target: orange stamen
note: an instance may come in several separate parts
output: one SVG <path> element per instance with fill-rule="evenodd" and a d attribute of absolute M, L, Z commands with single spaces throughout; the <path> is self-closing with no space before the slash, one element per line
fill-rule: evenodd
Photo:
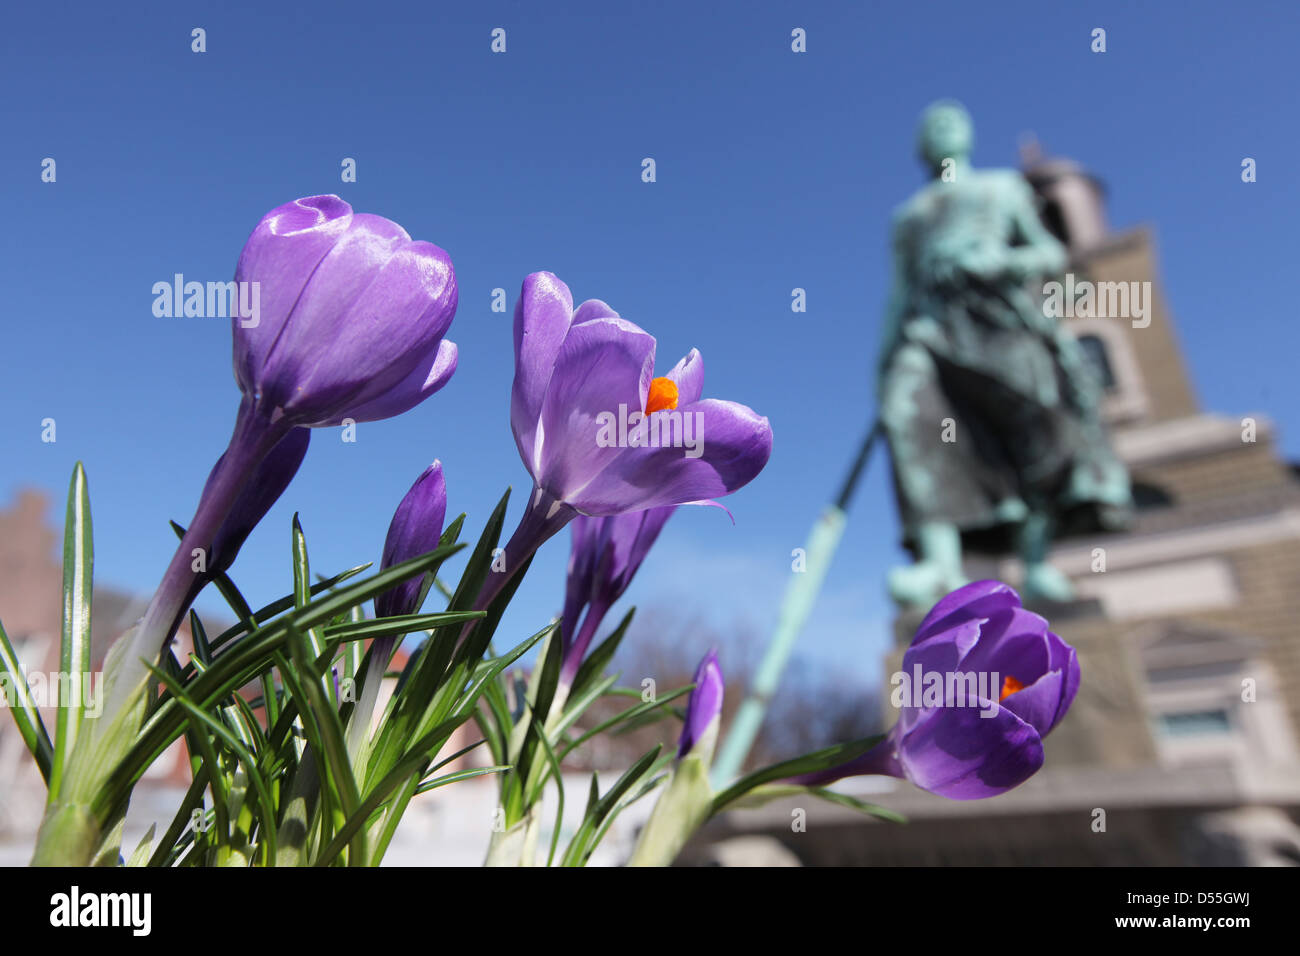
<path fill-rule="evenodd" d="M 1015 677 L 1009 675 L 1004 678 L 999 699 L 1001 701 L 1023 689 L 1026 685 L 1017 680 Z"/>
<path fill-rule="evenodd" d="M 667 410 L 673 410 L 677 408 L 679 393 L 678 387 L 674 381 L 666 377 L 660 377 L 652 380 L 647 399 L 645 414 L 649 415 L 656 411 Z"/>

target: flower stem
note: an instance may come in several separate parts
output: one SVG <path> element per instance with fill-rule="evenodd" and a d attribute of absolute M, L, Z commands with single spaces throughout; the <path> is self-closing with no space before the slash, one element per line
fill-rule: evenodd
<path fill-rule="evenodd" d="M 539 547 L 569 524 L 579 514 L 575 509 L 551 496 L 539 488 L 535 488 L 519 524 L 506 545 L 502 570 L 496 570 L 495 565 L 487 577 L 474 606 L 474 610 L 485 610 Z"/>
<path fill-rule="evenodd" d="M 194 570 L 200 552 L 205 570 L 214 538 L 259 464 L 289 430 L 285 424 L 273 424 L 246 398 L 241 404 L 227 451 L 213 468 L 195 514 L 176 551 L 142 620 L 111 645 L 104 666 L 104 707 L 92 730 L 76 741 L 68 772 L 63 778 L 58 792 L 50 792 L 47 812 L 38 834 L 33 865 L 88 865 L 101 835 L 100 823 L 86 802 L 99 800 L 101 788 L 136 737 L 144 710 L 148 671 L 146 661 L 153 662 L 174 635 L 203 578 L 204 570 Z"/>
<path fill-rule="evenodd" d="M 563 685 L 571 685 L 579 670 L 592 641 L 610 606 L 606 603 L 594 601 L 588 605 L 576 636 L 565 650 L 560 679 Z"/>
<path fill-rule="evenodd" d="M 895 731 L 891 731 L 876 745 L 856 758 L 838 766 L 789 778 L 786 782 L 799 785 L 821 787 L 849 776 L 882 775 L 904 778 L 906 777 L 896 755 L 897 745 L 895 739 Z"/>
<path fill-rule="evenodd" d="M 114 682 L 104 712 L 111 715 L 129 692 L 147 673 L 142 659 L 153 661 L 161 650 L 170 642 L 203 580 L 203 572 L 195 570 L 194 565 L 201 554 L 204 568 L 210 558 L 213 540 L 260 462 L 288 432 L 288 426 L 270 423 L 247 398 L 241 404 L 233 433 L 226 452 L 213 469 L 192 521 L 183 536 L 133 637 L 130 652 L 123 661 L 123 672 Z"/>
<path fill-rule="evenodd" d="M 40 827 L 39 837 L 30 866 L 88 866 L 100 841 L 101 832 L 98 822 L 88 807 L 73 802 L 49 807 Z"/>

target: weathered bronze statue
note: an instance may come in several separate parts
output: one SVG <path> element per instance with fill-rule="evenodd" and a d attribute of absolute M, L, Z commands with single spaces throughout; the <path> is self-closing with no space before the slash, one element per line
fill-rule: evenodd
<path fill-rule="evenodd" d="M 1069 580 L 1044 560 L 1054 533 L 1122 527 L 1132 504 L 1127 473 L 1110 449 L 1098 417 L 1099 385 L 1075 339 L 1043 310 L 1033 287 L 1066 268 L 1067 252 L 1040 222 L 1030 186 L 1015 170 L 973 170 L 969 162 L 974 128 L 962 105 L 946 100 L 926 109 L 920 125 L 919 152 L 934 178 L 897 210 L 893 227 L 894 285 L 887 311 L 877 381 L 881 422 L 889 444 L 905 542 L 917 562 L 890 572 L 890 595 L 903 606 L 926 606 L 963 582 L 962 550 L 1018 550 L 1025 563 L 1024 593 L 1027 600 L 1069 601 L 1074 595 Z"/>

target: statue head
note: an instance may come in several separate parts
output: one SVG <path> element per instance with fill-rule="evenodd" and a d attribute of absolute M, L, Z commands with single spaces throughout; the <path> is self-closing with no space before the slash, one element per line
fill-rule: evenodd
<path fill-rule="evenodd" d="M 969 158 L 974 142 L 973 124 L 970 115 L 961 103 L 949 99 L 936 102 L 927 107 L 921 117 L 918 132 L 918 152 L 921 159 L 933 170 L 940 169 L 944 159 L 951 158 L 959 165 L 963 165 Z"/>

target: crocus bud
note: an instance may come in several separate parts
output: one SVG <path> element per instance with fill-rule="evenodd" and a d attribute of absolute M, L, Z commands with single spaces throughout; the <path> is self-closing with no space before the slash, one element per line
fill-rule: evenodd
<path fill-rule="evenodd" d="M 706 765 L 711 759 L 719 728 L 725 687 L 716 651 L 710 650 L 701 661 L 695 673 L 693 689 L 688 699 L 682 732 L 679 741 L 678 758 L 682 759 L 689 755 L 699 756 Z"/>
<path fill-rule="evenodd" d="M 791 782 L 818 786 L 850 775 L 883 774 L 905 778 L 919 787 L 952 799 L 977 799 L 1001 794 L 1027 780 L 1044 762 L 1042 739 L 1061 721 L 1074 698 L 1081 678 L 1076 651 L 1050 630 L 1047 620 L 1024 609 L 1016 592 L 1003 582 L 985 580 L 966 585 L 940 600 L 922 622 L 904 658 L 901 672 L 912 686 L 902 696 L 899 720 L 881 743 L 867 753 L 839 767 L 796 778 Z M 927 685 L 942 681 L 943 699 L 937 704 L 914 683 L 918 674 Z M 963 688 L 950 700 L 947 688 Z"/>
<path fill-rule="evenodd" d="M 400 225 L 377 215 L 355 213 L 339 196 L 327 195 L 302 198 L 275 208 L 258 223 L 239 258 L 235 277 L 240 289 L 256 287 L 257 314 L 232 316 L 235 374 L 242 390 L 271 422 L 283 418 L 296 425 L 329 425 L 348 417 L 358 422 L 388 417 L 407 410 L 444 385 L 456 366 L 455 347 L 442 341 L 457 308 L 457 285 L 451 261 L 445 251 L 429 242 L 414 241 Z"/>
<path fill-rule="evenodd" d="M 435 549 L 441 537 L 446 509 L 446 486 L 440 461 L 435 460 L 418 478 L 399 504 L 389 526 L 380 567 L 385 569 Z M 374 598 L 376 613 L 380 618 L 415 613 L 423 576 L 418 574 Z"/>
<path fill-rule="evenodd" d="M 580 515 L 571 524 L 572 545 L 566 578 L 566 593 L 561 632 L 565 647 L 561 681 L 572 681 L 599 626 L 609 608 L 623 595 L 676 506 L 667 506 L 649 510 L 599 518 Z"/>
<path fill-rule="evenodd" d="M 723 679 L 715 650 L 710 650 L 699 664 L 694 679 L 694 687 L 689 697 L 676 760 L 669 781 L 651 813 L 628 862 L 629 866 L 668 866 L 692 835 L 709 818 L 714 798 L 708 779 L 708 768 L 717 738 L 724 693 Z"/>

